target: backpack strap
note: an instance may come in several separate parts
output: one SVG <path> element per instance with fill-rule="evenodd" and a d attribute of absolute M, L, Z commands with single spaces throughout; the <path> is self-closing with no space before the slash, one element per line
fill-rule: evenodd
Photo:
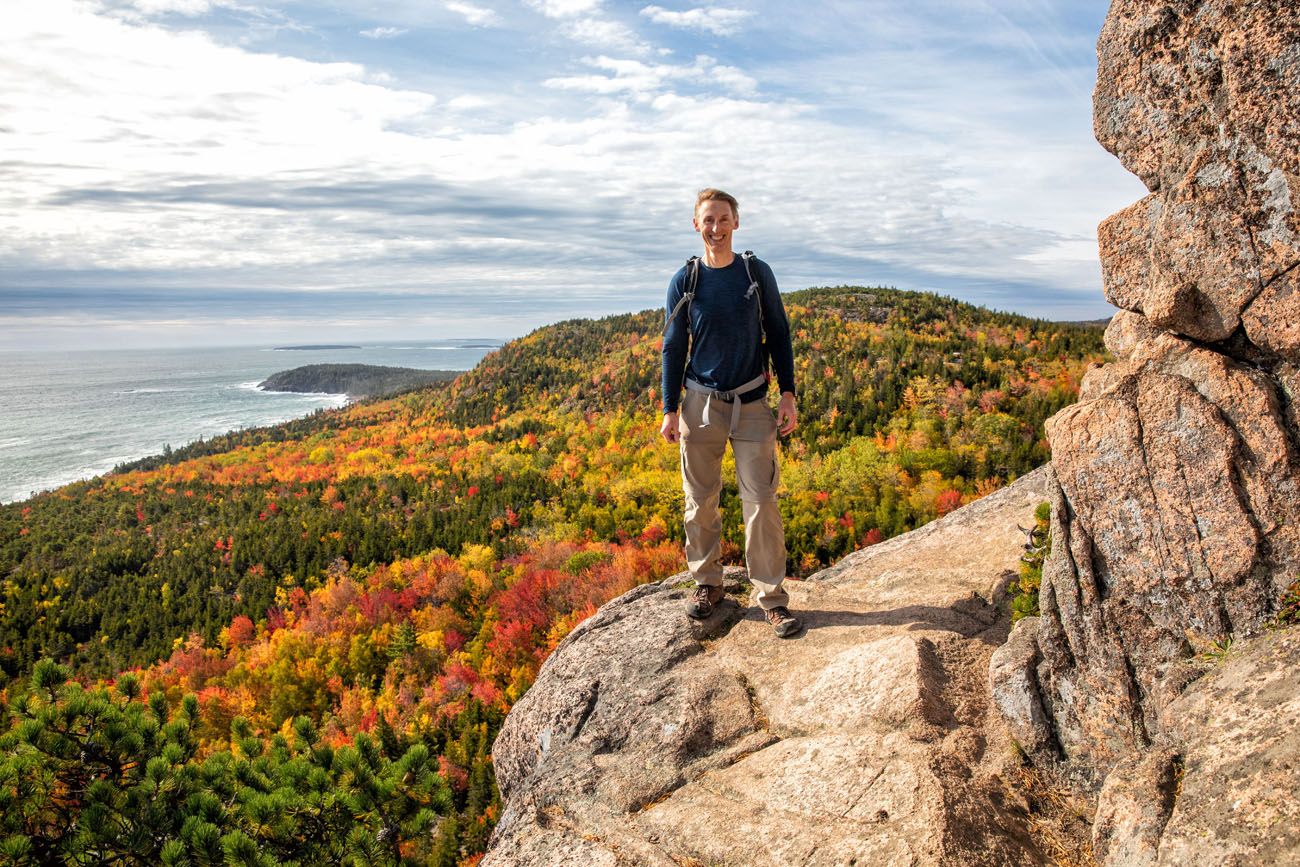
<path fill-rule="evenodd" d="M 689 306 L 695 297 L 699 276 L 700 257 L 692 256 L 686 261 L 687 277 L 686 290 L 669 315 L 664 328 L 664 335 L 666 336 L 668 328 L 683 306 L 687 306 L 687 328 L 689 333 L 690 329 Z"/>
<path fill-rule="evenodd" d="M 761 292 L 762 288 L 760 282 L 756 278 L 751 264 L 756 258 L 752 251 L 747 250 L 741 255 L 749 283 L 745 298 L 756 297 L 757 302 L 760 330 L 760 344 L 762 348 L 764 375 L 769 381 L 771 377 L 768 366 L 769 354 L 767 346 L 765 327 L 763 316 L 762 299 Z"/>

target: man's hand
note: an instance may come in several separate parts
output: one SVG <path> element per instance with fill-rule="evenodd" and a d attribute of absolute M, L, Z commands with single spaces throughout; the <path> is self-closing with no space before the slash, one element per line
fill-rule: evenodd
<path fill-rule="evenodd" d="M 678 416 L 678 412 L 669 412 L 664 414 L 660 432 L 665 441 L 670 444 L 677 443 L 680 437 Z"/>
<path fill-rule="evenodd" d="M 789 435 L 797 428 L 797 415 L 794 392 L 782 392 L 777 410 L 778 433 L 782 436 Z"/>

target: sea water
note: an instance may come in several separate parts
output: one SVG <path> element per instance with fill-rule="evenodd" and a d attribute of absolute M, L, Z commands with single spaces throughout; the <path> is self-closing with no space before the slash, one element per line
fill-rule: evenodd
<path fill-rule="evenodd" d="M 36 492 L 105 473 L 118 464 L 233 430 L 272 424 L 346 403 L 345 395 L 261 392 L 256 385 L 276 372 L 308 364 L 351 363 L 467 371 L 501 341 L 468 339 L 361 344 L 354 348 L 285 350 L 269 347 L 92 350 L 51 352 L 0 352 L 0 503 L 21 500 Z"/>

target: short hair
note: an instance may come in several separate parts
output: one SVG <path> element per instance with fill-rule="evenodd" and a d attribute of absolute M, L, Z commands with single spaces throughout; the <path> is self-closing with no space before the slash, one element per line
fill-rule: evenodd
<path fill-rule="evenodd" d="M 694 214 L 698 215 L 699 209 L 702 204 L 707 201 L 723 201 L 729 204 L 735 219 L 739 218 L 738 203 L 735 197 L 719 189 L 713 188 L 705 188 L 698 193 L 695 205 Z"/>

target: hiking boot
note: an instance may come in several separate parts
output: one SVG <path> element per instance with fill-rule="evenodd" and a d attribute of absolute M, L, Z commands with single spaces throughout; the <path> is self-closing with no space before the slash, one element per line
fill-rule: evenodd
<path fill-rule="evenodd" d="M 715 605 L 723 598 L 724 590 L 720 585 L 698 585 L 690 598 L 687 599 L 685 606 L 687 614 L 691 617 L 697 619 L 707 619 L 712 613 Z"/>
<path fill-rule="evenodd" d="M 777 635 L 781 637 L 786 637 L 794 634 L 800 630 L 802 623 L 784 606 L 778 606 L 764 611 L 766 620 L 772 625 Z"/>

